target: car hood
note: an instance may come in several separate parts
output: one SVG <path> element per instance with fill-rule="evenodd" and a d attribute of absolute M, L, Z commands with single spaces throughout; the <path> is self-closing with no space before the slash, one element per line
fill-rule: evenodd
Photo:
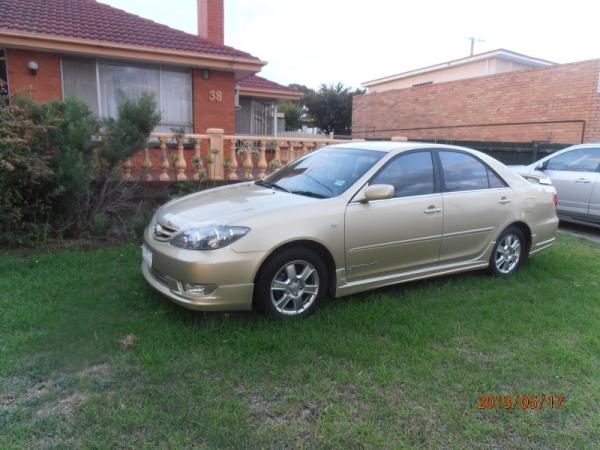
<path fill-rule="evenodd" d="M 315 198 L 287 193 L 257 185 L 252 182 L 226 186 L 203 191 L 173 200 L 159 208 L 156 213 L 156 219 L 163 225 L 176 227 L 180 229 L 188 229 L 192 227 L 239 224 L 243 220 L 258 215 L 321 201 Z"/>

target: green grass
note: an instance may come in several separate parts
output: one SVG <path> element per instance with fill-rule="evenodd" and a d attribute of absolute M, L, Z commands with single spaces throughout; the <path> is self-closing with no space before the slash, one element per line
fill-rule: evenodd
<path fill-rule="evenodd" d="M 600 246 L 562 235 L 555 247 L 533 258 L 517 275 L 504 280 L 476 272 L 403 285 L 332 301 L 305 321 L 274 321 L 251 312 L 227 315 L 194 313 L 173 305 L 146 286 L 139 271 L 139 247 L 132 245 L 94 251 L 66 252 L 30 256 L 0 255 L 0 448 L 282 448 L 286 447 L 327 448 L 529 448 L 599 448 L 600 437 Z M 560 410 L 477 410 L 477 396 L 532 394 L 563 394 L 566 398 Z M 126 347 L 120 341 L 127 335 L 135 336 L 133 345 Z"/>

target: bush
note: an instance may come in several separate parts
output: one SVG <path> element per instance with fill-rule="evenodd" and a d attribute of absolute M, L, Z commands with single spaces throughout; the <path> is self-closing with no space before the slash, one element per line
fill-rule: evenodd
<path fill-rule="evenodd" d="M 14 104 L 0 106 L 0 245 L 14 246 L 39 242 L 49 236 L 62 237 L 77 237 L 85 231 L 99 236 L 107 231 L 112 220 L 118 219 L 137 186 L 120 181 L 121 163 L 142 148 L 148 135 L 160 120 L 153 97 L 145 94 L 137 101 L 123 99 L 120 105 L 117 119 L 98 120 L 83 103 L 75 99 L 45 103 L 37 103 L 29 99 L 18 99 Z M 93 136 L 102 136 L 101 142 L 95 146 Z"/>
<path fill-rule="evenodd" d="M 18 106 L 6 106 L 0 107 L 0 243 L 12 245 L 21 245 L 40 238 L 40 229 L 39 225 L 47 223 L 50 207 L 39 194 L 44 186 L 53 174 L 50 164 L 52 154 L 39 154 L 36 147 L 32 142 L 48 140 L 48 129 L 35 123 L 29 118 L 26 110 Z"/>

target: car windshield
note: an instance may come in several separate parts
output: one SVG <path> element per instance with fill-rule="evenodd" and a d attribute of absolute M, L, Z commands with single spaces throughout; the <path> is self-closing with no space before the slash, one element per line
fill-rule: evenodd
<path fill-rule="evenodd" d="M 362 175 L 384 156 L 384 153 L 376 151 L 340 148 L 324 148 L 308 155 L 308 156 L 281 169 L 269 176 L 259 184 L 301 195 L 305 195 L 320 198 L 327 198 L 334 197 L 342 193 L 358 180 Z"/>

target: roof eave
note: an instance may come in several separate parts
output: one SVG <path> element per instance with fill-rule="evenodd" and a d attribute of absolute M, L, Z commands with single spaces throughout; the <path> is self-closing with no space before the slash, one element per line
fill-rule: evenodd
<path fill-rule="evenodd" d="M 240 87 L 240 95 L 243 96 L 255 97 L 268 98 L 273 98 L 283 100 L 298 100 L 303 97 L 304 94 L 301 92 L 296 92 L 277 90 L 273 90 L 261 88 Z"/>
<path fill-rule="evenodd" d="M 549 67 L 555 65 L 553 62 L 541 59 L 530 57 L 503 49 L 499 49 L 464 58 L 450 61 L 425 67 L 372 80 L 361 83 L 361 87 L 369 87 L 414 76 L 433 72 L 444 69 L 463 65 L 495 57 L 502 59 L 531 64 L 535 64 L 538 67 Z"/>
<path fill-rule="evenodd" d="M 162 48 L 139 46 L 102 41 L 73 38 L 62 36 L 23 32 L 8 29 L 0 28 L 0 45 L 37 50 L 41 50 L 90 56 L 99 56 L 188 66 L 242 72 L 246 74 L 259 72 L 266 62 L 255 58 L 227 56 Z"/>

